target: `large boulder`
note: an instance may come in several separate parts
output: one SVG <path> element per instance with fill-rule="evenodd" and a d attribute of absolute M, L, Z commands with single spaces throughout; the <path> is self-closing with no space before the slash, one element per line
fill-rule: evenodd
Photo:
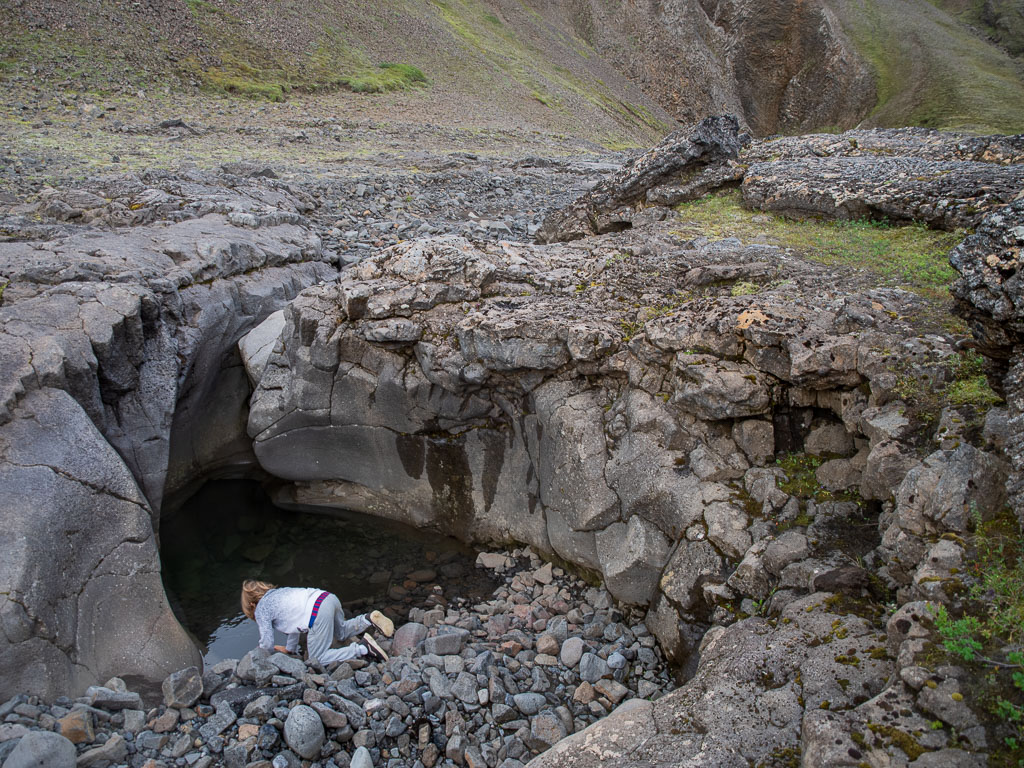
<path fill-rule="evenodd" d="M 315 710 L 303 703 L 289 710 L 284 726 L 284 738 L 289 747 L 302 758 L 310 760 L 319 756 L 321 746 L 326 742 L 326 733 L 320 717 Z"/>
<path fill-rule="evenodd" d="M 7 521 L 1 536 L 6 554 L 0 566 L 0 616 L 5 627 L 6 644 L 0 650 L 5 694 L 30 690 L 56 696 L 117 674 L 161 679 L 182 666 L 201 664 L 198 651 L 174 618 L 164 593 L 150 507 L 130 471 L 68 392 L 50 388 L 28 393 L 13 412 L 13 419 L 0 429 L 0 499 Z"/>
<path fill-rule="evenodd" d="M 74 744 L 62 735 L 44 731 L 30 731 L 22 737 L 3 763 L 5 768 L 38 768 L 42 766 L 46 768 L 75 768 L 77 755 Z"/>
<path fill-rule="evenodd" d="M 697 124 L 670 134 L 659 144 L 622 168 L 564 209 L 550 214 L 537 234 L 538 242 L 547 243 L 571 240 L 631 228 L 633 215 L 649 201 L 661 205 L 670 205 L 697 198 L 727 183 L 742 178 L 742 171 L 735 162 L 743 142 L 736 118 L 727 115 L 707 118 Z"/>

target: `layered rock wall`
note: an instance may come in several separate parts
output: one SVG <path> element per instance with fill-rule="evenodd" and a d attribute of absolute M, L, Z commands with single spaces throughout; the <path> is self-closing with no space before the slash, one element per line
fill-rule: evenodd
<path fill-rule="evenodd" d="M 876 91 L 872 72 L 849 39 L 833 9 L 826 2 L 751 2 L 747 0 L 645 0 L 624 4 L 611 4 L 588 0 L 550 0 L 536 4 L 557 24 L 569 23 L 574 33 L 595 48 L 599 55 L 640 86 L 656 102 L 683 123 L 690 123 L 709 115 L 728 111 L 741 116 L 754 134 L 797 133 L 827 125 L 852 126 L 865 116 L 875 103 Z"/>
<path fill-rule="evenodd" d="M 727 243 L 698 246 L 678 239 L 665 226 L 635 238 L 628 233 L 562 246 L 499 245 L 480 248 L 458 238 L 438 238 L 395 246 L 350 270 L 340 284 L 308 290 L 285 310 L 285 328 L 253 395 L 249 424 L 259 462 L 269 473 L 292 481 L 291 500 L 355 508 L 434 528 L 476 542 L 521 541 L 600 573 L 614 596 L 626 603 L 655 606 L 649 619 L 667 647 L 686 655 L 679 624 L 698 620 L 730 595 L 729 574 L 768 529 L 768 521 L 799 505 L 786 494 L 758 486 L 777 450 L 800 450 L 817 438 L 834 490 L 857 490 L 866 499 L 885 499 L 914 460 L 889 432 L 869 425 L 898 409 L 884 350 L 901 349 L 910 330 L 891 317 L 912 313 L 913 295 L 879 288 L 835 295 L 825 268 L 789 261 L 778 248 Z M 740 280 L 757 280 L 762 288 L 755 296 L 731 296 L 731 286 Z"/>
<path fill-rule="evenodd" d="M 1010 488 L 1010 499 L 1024 528 L 1024 312 L 1021 287 L 1021 255 L 1024 248 L 1024 199 L 1019 194 L 1013 203 L 986 215 L 975 232 L 967 237 L 951 254 L 951 262 L 961 275 L 951 290 L 958 301 L 958 310 L 967 318 L 980 349 L 995 362 L 991 377 L 993 384 L 1002 391 L 1007 401 L 1006 442 L 1004 449 L 1015 469 Z"/>
<path fill-rule="evenodd" d="M 176 181 L 179 196 L 135 181 L 123 182 L 128 191 L 108 198 L 93 193 L 94 216 L 149 216 L 155 223 L 108 231 L 70 227 L 50 240 L 4 244 L 0 253 L 0 270 L 7 282 L 0 311 L 0 345 L 3 363 L 0 450 L 2 456 L 5 559 L 0 570 L 1 697 L 25 690 L 56 697 L 118 673 L 154 681 L 198 659 L 198 651 L 171 613 L 161 582 L 156 530 L 163 496 L 195 475 L 239 460 L 248 391 L 235 347 L 238 338 L 306 286 L 335 276 L 315 236 L 297 223 L 274 223 L 273 213 L 296 220 L 295 199 L 283 210 L 222 189 L 220 200 L 210 201 Z M 232 210 L 212 214 L 216 205 Z"/>

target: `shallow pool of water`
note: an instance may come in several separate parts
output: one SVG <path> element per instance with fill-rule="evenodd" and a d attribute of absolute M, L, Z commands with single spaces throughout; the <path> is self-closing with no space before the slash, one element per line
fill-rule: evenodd
<path fill-rule="evenodd" d="M 247 481 L 212 481 L 161 523 L 160 538 L 164 585 L 175 613 L 203 650 L 207 665 L 226 658 L 239 658 L 257 645 L 258 635 L 255 623 L 240 613 L 240 585 L 245 578 L 256 578 L 282 586 L 310 586 L 337 593 L 349 615 L 377 608 L 404 622 L 411 607 L 444 607 L 457 597 L 476 601 L 492 592 L 497 583 L 474 564 L 476 553 L 456 540 L 370 516 L 312 508 L 295 511 L 276 508 L 258 483 Z"/>

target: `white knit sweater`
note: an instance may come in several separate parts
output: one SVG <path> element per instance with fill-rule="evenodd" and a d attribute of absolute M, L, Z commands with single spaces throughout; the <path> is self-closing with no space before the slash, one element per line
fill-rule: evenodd
<path fill-rule="evenodd" d="M 260 600 L 254 612 L 260 635 L 259 646 L 272 651 L 274 644 L 274 629 L 287 635 L 286 646 L 290 653 L 298 650 L 299 634 L 308 632 L 310 616 L 315 602 L 323 590 L 311 588 L 278 587 L 267 592 Z"/>

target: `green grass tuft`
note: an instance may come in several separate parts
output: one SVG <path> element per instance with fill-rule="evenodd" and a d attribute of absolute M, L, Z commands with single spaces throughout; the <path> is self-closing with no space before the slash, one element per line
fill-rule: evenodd
<path fill-rule="evenodd" d="M 535 90 L 530 93 L 532 98 L 545 106 L 549 107 L 553 107 L 553 99 L 549 96 L 538 91 Z"/>
<path fill-rule="evenodd" d="M 926 425 L 934 423 L 939 419 L 942 409 L 949 405 L 973 407 L 973 423 L 980 424 L 986 412 L 993 406 L 1003 401 L 991 388 L 984 372 L 984 358 L 975 351 L 966 350 L 949 359 L 945 365 L 948 375 L 942 380 L 934 381 L 928 377 L 920 379 L 915 377 L 909 364 L 899 363 L 892 368 L 897 378 L 894 393 L 910 407 L 908 415 Z"/>
<path fill-rule="evenodd" d="M 415 86 L 426 84 L 427 79 L 422 71 L 412 65 L 397 63 L 383 63 L 376 68 L 363 70 L 351 76 L 341 78 L 341 82 L 352 91 L 362 93 L 380 93 L 396 90 L 405 90 Z"/>
<path fill-rule="evenodd" d="M 732 287 L 730 292 L 733 297 L 737 297 L 757 294 L 760 290 L 760 286 L 754 283 L 741 281 L 734 284 Z"/>

